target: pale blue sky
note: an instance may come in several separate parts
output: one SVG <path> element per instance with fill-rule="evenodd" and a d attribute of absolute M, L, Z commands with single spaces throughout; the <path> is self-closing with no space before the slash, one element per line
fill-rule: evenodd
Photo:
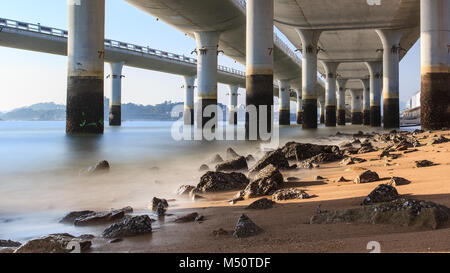
<path fill-rule="evenodd" d="M 39 102 L 53 101 L 57 103 L 65 104 L 66 96 L 66 80 L 67 58 L 48 54 L 13 49 L 0 47 L 0 111 L 5 111 Z M 106 15 L 105 34 L 106 38 L 137 44 L 189 56 L 192 50 L 196 47 L 195 41 L 184 34 L 134 7 L 122 0 L 106 0 Z M 122 98 L 123 103 L 131 102 L 143 104 L 156 104 L 165 100 L 182 101 L 183 97 L 181 76 L 162 73 L 128 67 L 124 67 L 123 74 L 127 77 L 123 79 Z M 0 17 L 32 23 L 40 23 L 44 25 L 63 29 L 67 29 L 67 0 L 0 0 Z M 400 64 L 400 97 L 403 102 L 412 94 L 420 89 L 420 43 L 417 43 L 410 51 Z M 243 66 L 224 56 L 219 56 L 219 64 L 239 69 L 246 70 Z M 219 102 L 227 104 L 228 100 L 226 86 L 219 84 Z M 109 81 L 105 80 L 105 95 L 109 96 Z M 244 103 L 244 96 L 240 96 L 239 105 Z M 109 74 L 109 68 L 105 65 L 105 75 Z M 246 92 L 241 88 L 240 93 Z"/>

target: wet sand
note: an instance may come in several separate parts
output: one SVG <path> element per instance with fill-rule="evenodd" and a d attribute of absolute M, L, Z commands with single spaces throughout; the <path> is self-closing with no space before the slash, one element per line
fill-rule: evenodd
<path fill-rule="evenodd" d="M 239 202 L 232 206 L 228 201 L 237 191 L 207 195 L 205 200 L 196 202 L 188 201 L 177 203 L 176 207 L 169 207 L 168 213 L 175 214 L 166 218 L 164 224 L 156 226 L 150 235 L 127 238 L 118 243 L 111 244 L 104 238 L 94 238 L 91 252 L 193 252 L 197 253 L 228 252 L 367 252 L 367 242 L 376 241 L 380 243 L 382 252 L 450 252 L 450 221 L 436 230 L 429 230 L 412 227 L 404 227 L 392 225 L 378 225 L 355 223 L 346 223 L 313 225 L 309 224 L 310 217 L 316 213 L 317 205 L 321 204 L 321 210 L 335 210 L 359 207 L 361 202 L 378 184 L 386 182 L 392 176 L 404 177 L 412 183 L 396 187 L 400 195 L 431 201 L 450 207 L 450 142 L 441 144 L 429 145 L 417 147 L 418 151 L 404 154 L 399 152 L 402 156 L 389 162 L 390 166 L 385 166 L 386 160 L 378 158 L 380 151 L 355 156 L 366 159 L 368 161 L 348 166 L 341 166 L 337 163 L 321 164 L 320 168 L 308 170 L 300 169 L 283 173 L 284 178 L 291 177 L 299 178 L 298 182 L 286 182 L 285 187 L 296 187 L 304 190 L 309 194 L 318 196 L 310 199 L 279 202 L 273 208 L 264 210 L 245 210 L 245 206 L 256 200 L 256 198 Z M 231 234 L 238 218 L 243 212 L 265 231 L 257 236 L 236 240 Z M 354 185 L 353 180 L 362 168 L 369 169 L 378 173 L 382 181 Z M 171 221 L 178 215 L 183 215 L 194 211 L 204 215 L 206 221 L 176 224 Z M 414 160 L 430 160 L 439 165 L 423 168 L 415 168 Z M 212 232 L 221 228 L 230 231 L 230 235 L 214 236 Z M 346 182 L 335 182 L 341 175 L 352 181 Z M 431 134 L 424 133 L 418 136 L 421 143 L 426 144 L 430 139 L 421 140 L 422 136 Z M 431 135 L 449 134 L 450 131 L 437 131 Z M 319 181 L 313 180 L 317 174 L 326 179 Z"/>

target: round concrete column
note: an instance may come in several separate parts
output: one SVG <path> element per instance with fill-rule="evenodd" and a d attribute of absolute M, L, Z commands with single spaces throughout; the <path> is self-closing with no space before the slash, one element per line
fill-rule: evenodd
<path fill-rule="evenodd" d="M 363 86 L 363 124 L 366 125 L 370 125 L 370 80 L 368 79 L 361 79 L 361 82 Z"/>
<path fill-rule="evenodd" d="M 261 132 L 265 130 L 259 127 L 263 122 L 266 126 L 266 132 L 272 133 L 273 117 L 273 42 L 273 32 L 274 0 L 248 0 L 246 7 L 246 104 L 247 108 L 246 115 L 246 135 L 247 139 L 261 139 Z"/>
<path fill-rule="evenodd" d="M 111 74 L 110 72 L 111 86 L 111 98 L 109 108 L 109 126 L 121 126 L 121 95 L 122 71 L 124 62 L 120 62 L 118 63 L 110 63 L 110 68 Z"/>
<path fill-rule="evenodd" d="M 328 127 L 332 127 L 336 126 L 336 105 L 337 101 L 336 96 L 336 73 L 339 63 L 333 62 L 323 62 L 323 66 L 325 69 L 326 74 L 325 101 L 325 125 Z"/>
<path fill-rule="evenodd" d="M 279 106 L 279 125 L 290 125 L 290 85 L 288 80 L 279 80 L 279 97 L 280 101 Z"/>
<path fill-rule="evenodd" d="M 196 76 L 183 76 L 184 84 L 185 99 L 184 100 L 184 115 L 183 113 L 184 120 L 184 124 L 187 125 L 194 125 L 194 98 L 195 80 Z"/>
<path fill-rule="evenodd" d="M 382 62 L 367 62 L 366 64 L 368 68 L 370 77 L 370 125 L 373 127 L 381 127 L 381 85 L 382 69 L 383 67 Z"/>
<path fill-rule="evenodd" d="M 317 101 L 319 101 L 319 107 L 320 113 L 319 111 L 320 119 L 320 124 L 324 124 L 325 122 L 325 98 L 321 98 Z"/>
<path fill-rule="evenodd" d="M 194 32 L 197 45 L 197 84 L 198 88 L 197 111 L 197 128 L 203 128 L 208 121 L 212 120 L 216 126 L 213 126 L 214 129 L 217 125 L 217 74 L 218 54 L 219 32 Z M 213 113 L 204 112 L 207 106 L 209 110 L 212 106 Z"/>
<path fill-rule="evenodd" d="M 302 93 L 301 89 L 295 89 L 296 94 L 297 98 L 296 104 L 297 120 L 297 124 L 302 124 L 302 111 L 303 113 L 302 106 Z"/>
<path fill-rule="evenodd" d="M 238 92 L 239 86 L 229 85 L 228 84 L 229 94 L 229 109 L 228 107 L 229 113 L 229 124 L 233 125 L 237 125 L 238 117 L 238 110 L 237 106 L 238 98 Z"/>
<path fill-rule="evenodd" d="M 101 134 L 104 129 L 104 36 L 105 4 L 105 0 L 80 0 L 76 1 L 69 1 L 68 10 L 68 71 L 67 94 L 66 125 L 66 134 L 86 133 Z"/>
<path fill-rule="evenodd" d="M 337 80 L 338 90 L 338 104 L 337 108 L 338 110 L 338 114 L 337 121 L 338 125 L 346 125 L 346 111 L 345 98 L 345 94 L 347 79 L 339 79 Z"/>
<path fill-rule="evenodd" d="M 350 89 L 352 99 L 351 106 L 351 114 L 352 124 L 355 125 L 359 125 L 363 124 L 363 117 L 362 108 L 363 110 L 362 95 L 363 91 L 361 90 L 352 89 L 351 91 Z"/>
<path fill-rule="evenodd" d="M 423 129 L 441 129 L 444 127 L 450 127 L 450 49 L 450 0 L 421 0 L 421 92 L 420 96 L 421 106 L 421 125 Z"/>
<path fill-rule="evenodd" d="M 376 30 L 383 44 L 383 124 L 385 128 L 398 128 L 400 125 L 399 100 L 399 56 L 400 46 L 399 44 L 402 34 L 401 30 Z"/>
<path fill-rule="evenodd" d="M 317 128 L 317 94 L 316 90 L 317 76 L 317 58 L 318 50 L 317 46 L 321 31 L 315 30 L 310 30 L 296 29 L 302 41 L 302 89 L 303 111 L 303 128 Z"/>

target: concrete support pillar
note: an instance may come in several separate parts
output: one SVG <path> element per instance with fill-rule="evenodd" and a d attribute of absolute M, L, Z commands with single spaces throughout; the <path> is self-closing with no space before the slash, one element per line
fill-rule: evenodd
<path fill-rule="evenodd" d="M 351 92 L 352 101 L 351 104 L 351 114 L 352 124 L 355 125 L 359 125 L 363 124 L 363 114 L 362 109 L 363 111 L 362 95 L 363 91 L 361 90 L 352 89 L 350 92 Z"/>
<path fill-rule="evenodd" d="M 261 125 L 264 124 L 268 133 L 272 133 L 273 117 L 273 42 L 273 32 L 274 0 L 248 0 L 246 7 L 246 99 L 247 110 L 246 115 L 246 138 L 254 138 L 261 139 Z"/>
<path fill-rule="evenodd" d="M 399 55 L 400 47 L 399 43 L 402 35 L 402 30 L 376 30 L 383 44 L 383 122 L 384 128 L 398 128 L 400 125 L 399 98 Z"/>
<path fill-rule="evenodd" d="M 111 98 L 109 108 L 109 126 L 121 126 L 121 93 L 122 73 L 122 69 L 125 62 L 120 62 L 118 63 L 110 63 L 110 68 L 111 74 L 110 72 L 111 86 Z"/>
<path fill-rule="evenodd" d="M 317 76 L 317 61 L 318 47 L 317 47 L 321 31 L 317 30 L 310 30 L 296 29 L 302 41 L 302 84 L 303 116 L 303 128 L 317 128 L 317 94 L 316 90 Z"/>
<path fill-rule="evenodd" d="M 368 68 L 369 72 L 370 80 L 370 125 L 373 127 L 381 127 L 381 81 L 383 65 L 382 62 L 367 62 L 366 64 Z"/>
<path fill-rule="evenodd" d="M 67 95 L 66 126 L 66 134 L 72 134 L 83 133 L 102 134 L 104 129 L 104 33 L 105 11 L 105 0 L 80 0 L 78 1 L 69 1 L 68 10 L 68 72 Z"/>
<path fill-rule="evenodd" d="M 423 129 L 441 129 L 444 127 L 450 127 L 450 14 L 450 0 L 421 0 L 421 92 L 420 96 L 421 104 L 421 125 Z"/>
<path fill-rule="evenodd" d="M 339 79 L 337 80 L 338 88 L 338 103 L 337 110 L 338 108 L 337 123 L 339 125 L 346 125 L 346 111 L 345 98 L 345 94 L 347 79 Z"/>
<path fill-rule="evenodd" d="M 230 125 L 237 125 L 238 117 L 238 110 L 237 106 L 238 98 L 238 92 L 239 86 L 229 85 L 228 84 L 229 94 L 229 118 L 228 120 Z"/>
<path fill-rule="evenodd" d="M 280 98 L 279 107 L 279 125 L 290 125 L 290 85 L 288 80 L 280 80 L 279 83 L 279 100 Z"/>
<path fill-rule="evenodd" d="M 183 76 L 184 84 L 185 99 L 184 100 L 184 115 L 183 113 L 184 120 L 184 124 L 187 125 L 194 125 L 194 98 L 195 80 L 196 76 Z"/>
<path fill-rule="evenodd" d="M 302 105 L 302 90 L 300 89 L 295 89 L 296 94 L 297 98 L 296 106 L 297 118 L 297 124 L 302 124 L 302 116 L 303 112 Z"/>
<path fill-rule="evenodd" d="M 336 95 L 336 73 L 339 63 L 333 62 L 322 62 L 325 69 L 326 74 L 325 101 L 325 125 L 328 127 L 332 127 L 336 126 L 336 106 L 337 102 Z"/>
<path fill-rule="evenodd" d="M 194 32 L 197 45 L 197 84 L 198 88 L 197 111 L 197 128 L 202 128 L 211 120 L 216 126 L 213 126 L 214 129 L 217 126 L 217 74 L 218 54 L 219 32 Z M 204 110 L 208 107 L 207 111 Z"/>
<path fill-rule="evenodd" d="M 320 124 L 324 124 L 325 122 L 325 98 L 321 98 L 317 101 L 319 101 L 319 108 L 320 112 L 319 113 L 320 117 L 319 121 L 320 119 Z M 317 117 L 316 118 L 317 120 Z"/>
<path fill-rule="evenodd" d="M 370 125 L 370 80 L 368 79 L 362 79 L 361 82 L 363 86 L 363 124 L 366 125 Z"/>

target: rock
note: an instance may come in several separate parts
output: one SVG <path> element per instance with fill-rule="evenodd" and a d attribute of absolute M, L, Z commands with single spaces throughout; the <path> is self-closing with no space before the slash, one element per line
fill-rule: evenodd
<path fill-rule="evenodd" d="M 0 247 L 20 247 L 22 244 L 19 242 L 17 242 L 9 240 L 1 240 L 0 238 Z"/>
<path fill-rule="evenodd" d="M 224 161 L 220 155 L 218 154 L 216 154 L 209 162 L 209 163 L 214 164 L 220 163 Z"/>
<path fill-rule="evenodd" d="M 84 216 L 90 214 L 95 213 L 95 211 L 88 210 L 85 210 L 81 211 L 74 211 L 70 212 L 67 214 L 58 222 L 63 223 L 73 224 L 76 218 Z"/>
<path fill-rule="evenodd" d="M 227 160 L 233 159 L 241 156 L 235 152 L 232 148 L 228 148 L 226 152 L 226 156 Z"/>
<path fill-rule="evenodd" d="M 352 148 L 353 146 L 354 145 L 350 142 L 345 142 L 341 144 L 338 146 L 341 148 Z"/>
<path fill-rule="evenodd" d="M 300 168 L 306 169 L 319 168 L 320 166 L 319 164 L 310 162 L 305 160 L 300 163 Z"/>
<path fill-rule="evenodd" d="M 119 223 L 113 224 L 106 229 L 102 233 L 103 237 L 108 238 L 128 237 L 146 234 L 152 232 L 151 220 L 148 215 L 142 215 L 138 216 L 131 217 L 129 216 Z"/>
<path fill-rule="evenodd" d="M 111 240 L 107 243 L 113 244 L 114 243 L 122 242 L 124 240 L 121 238 L 116 238 Z"/>
<path fill-rule="evenodd" d="M 369 170 L 366 170 L 358 175 L 355 179 L 354 181 L 356 184 L 363 183 L 378 181 L 379 179 L 379 177 L 377 173 Z"/>
<path fill-rule="evenodd" d="M 350 143 L 353 144 L 360 144 L 361 142 L 358 138 L 354 138 L 352 142 Z"/>
<path fill-rule="evenodd" d="M 82 226 L 95 225 L 104 224 L 120 220 L 124 217 L 126 213 L 130 213 L 130 208 L 132 213 L 132 208 L 130 207 L 126 207 L 118 210 L 114 210 L 102 212 L 95 212 L 78 217 L 73 222 L 75 226 Z"/>
<path fill-rule="evenodd" d="M 84 239 L 90 240 L 95 238 L 96 237 L 92 234 L 84 234 L 82 235 L 81 235 L 77 238 Z"/>
<path fill-rule="evenodd" d="M 195 186 L 189 185 L 184 185 L 180 186 L 176 193 L 178 195 L 189 195 L 191 191 L 193 191 L 195 188 Z"/>
<path fill-rule="evenodd" d="M 155 213 L 156 213 L 156 215 L 160 216 L 160 217 L 165 215 L 167 208 L 161 201 L 160 203 L 158 203 Z"/>
<path fill-rule="evenodd" d="M 213 230 L 212 234 L 217 237 L 220 236 L 228 235 L 230 232 L 225 230 L 221 228 L 217 230 Z"/>
<path fill-rule="evenodd" d="M 286 180 L 290 182 L 295 182 L 301 180 L 299 178 L 295 177 L 288 177 Z"/>
<path fill-rule="evenodd" d="M 337 181 L 338 182 L 346 182 L 351 181 L 346 179 L 345 179 L 342 175 Z"/>
<path fill-rule="evenodd" d="M 236 238 L 243 238 L 253 236 L 259 234 L 263 230 L 258 226 L 249 218 L 244 214 L 242 214 L 238 220 L 238 221 L 234 230 L 233 236 Z"/>
<path fill-rule="evenodd" d="M 354 157 L 346 157 L 348 158 L 344 158 L 340 163 L 340 165 L 345 166 L 352 165 L 356 163 L 362 163 L 368 161 L 362 158 Z"/>
<path fill-rule="evenodd" d="M 269 165 L 273 165 L 274 166 L 278 169 L 288 169 L 289 167 L 289 163 L 287 159 L 286 159 L 282 150 L 278 149 L 276 150 L 271 152 L 265 153 L 267 154 L 257 162 L 249 171 L 249 176 L 253 176 L 254 175 L 264 168 Z"/>
<path fill-rule="evenodd" d="M 344 157 L 340 154 L 330 153 L 321 153 L 317 155 L 305 160 L 301 161 L 301 166 L 308 166 L 311 164 L 318 164 L 322 163 L 333 162 L 339 160 L 340 160 Z"/>
<path fill-rule="evenodd" d="M 204 221 L 205 217 L 203 215 L 199 215 L 193 220 L 196 222 L 200 222 Z"/>
<path fill-rule="evenodd" d="M 450 141 L 450 139 L 446 138 L 442 135 L 441 136 L 434 138 L 428 142 L 428 145 L 432 145 L 445 143 Z"/>
<path fill-rule="evenodd" d="M 153 197 L 152 202 L 152 206 L 151 210 L 157 212 L 158 208 L 158 205 L 161 203 L 164 208 L 167 209 L 169 207 L 168 203 L 166 199 L 162 199 L 155 197 Z"/>
<path fill-rule="evenodd" d="M 301 161 L 312 157 L 322 153 L 339 153 L 339 147 L 335 146 L 325 145 L 319 145 L 307 143 L 287 142 L 281 149 L 282 154 L 284 154 L 285 158 L 289 160 L 294 160 Z M 273 165 L 277 166 L 276 164 Z M 282 169 L 281 167 L 278 168 Z"/>
<path fill-rule="evenodd" d="M 218 164 L 215 168 L 216 171 L 247 171 L 248 169 L 247 161 L 245 157 L 241 156 L 234 158 Z"/>
<path fill-rule="evenodd" d="M 188 214 L 184 216 L 178 217 L 178 218 L 174 220 L 174 222 L 179 223 L 192 222 L 196 220 L 199 215 L 197 212 L 193 212 L 193 213 Z"/>
<path fill-rule="evenodd" d="M 265 209 L 272 208 L 275 203 L 275 202 L 267 198 L 262 198 L 253 202 L 244 209 Z"/>
<path fill-rule="evenodd" d="M 246 156 L 246 159 L 248 163 L 256 161 L 256 159 L 250 154 Z"/>
<path fill-rule="evenodd" d="M 417 168 L 426 167 L 432 166 L 436 165 L 432 162 L 427 160 L 421 160 L 419 161 L 415 161 L 416 166 Z"/>
<path fill-rule="evenodd" d="M 380 153 L 379 158 L 382 159 L 384 157 L 389 157 L 391 155 L 389 149 L 385 149 Z"/>
<path fill-rule="evenodd" d="M 199 172 L 206 171 L 210 170 L 209 169 L 209 166 L 205 164 L 202 164 L 199 168 Z"/>
<path fill-rule="evenodd" d="M 16 248 L 0 248 L 0 254 L 9 254 L 14 253 L 15 249 Z"/>
<path fill-rule="evenodd" d="M 191 191 L 190 195 L 189 195 L 191 199 L 191 200 L 196 201 L 202 199 L 204 199 L 204 197 L 198 194 L 197 194 L 193 191 Z"/>
<path fill-rule="evenodd" d="M 299 199 L 307 199 L 311 197 L 305 192 L 296 188 L 289 188 L 287 189 L 282 189 L 278 190 L 272 195 L 272 199 L 278 201 L 286 200 Z"/>
<path fill-rule="evenodd" d="M 109 171 L 110 167 L 109 162 L 105 160 L 103 160 L 88 168 L 80 171 L 80 175 L 90 175 L 104 173 L 108 171 Z"/>
<path fill-rule="evenodd" d="M 397 186 L 406 185 L 411 183 L 410 181 L 404 178 L 398 177 L 391 177 L 391 179 L 385 184 L 392 186 Z"/>
<path fill-rule="evenodd" d="M 321 176 L 315 176 L 314 180 L 321 180 L 326 179 Z"/>
<path fill-rule="evenodd" d="M 359 154 L 363 154 L 372 152 L 376 151 L 371 145 L 369 146 L 365 145 L 367 146 L 362 146 L 358 151 L 357 153 Z"/>
<path fill-rule="evenodd" d="M 421 200 L 401 198 L 388 202 L 357 208 L 331 212 L 324 214 L 317 214 L 311 217 L 310 224 L 338 223 L 341 222 L 356 222 L 376 224 L 391 224 L 403 226 L 413 226 L 422 228 L 435 229 L 450 219 L 450 209 L 442 205 L 435 203 Z"/>
<path fill-rule="evenodd" d="M 376 203 L 387 202 L 394 200 L 400 197 L 395 187 L 388 185 L 384 184 L 380 184 L 364 199 L 361 205 L 367 205 Z"/>
<path fill-rule="evenodd" d="M 88 249 L 91 245 L 90 241 L 81 240 L 69 234 L 66 233 L 62 234 L 53 234 L 40 238 L 31 240 L 22 245 L 22 246 L 15 250 L 15 253 L 68 253 L 73 251 L 73 247 L 69 249 L 68 244 L 73 241 L 74 243 L 78 243 L 80 247 L 80 251 L 82 252 Z"/>
<path fill-rule="evenodd" d="M 248 185 L 249 181 L 245 175 L 241 173 L 234 173 L 236 172 L 228 173 L 208 171 L 207 173 L 202 176 L 199 183 L 194 191 L 198 193 L 203 192 L 214 192 L 232 190 L 237 190 L 245 188 Z"/>
<path fill-rule="evenodd" d="M 238 194 L 237 199 L 239 196 L 245 199 L 257 197 L 267 195 L 273 194 L 277 189 L 279 189 L 284 182 L 283 177 L 279 170 L 273 165 L 268 165 L 257 173 L 252 181 L 247 185 L 245 189 Z"/>

